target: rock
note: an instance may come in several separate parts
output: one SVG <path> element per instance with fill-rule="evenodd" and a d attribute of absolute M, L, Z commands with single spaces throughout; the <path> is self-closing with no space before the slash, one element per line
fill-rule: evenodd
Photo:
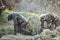
<path fill-rule="evenodd" d="M 40 35 L 30 36 L 20 34 L 18 35 L 5 35 L 0 39 L 3 40 L 36 40 L 40 37 L 38 36 Z"/>
<path fill-rule="evenodd" d="M 60 40 L 60 36 L 56 37 L 51 40 Z"/>
<path fill-rule="evenodd" d="M 58 26 L 53 32 L 54 35 L 56 36 L 60 36 L 60 26 Z"/>
<path fill-rule="evenodd" d="M 43 40 L 53 40 L 51 39 L 55 36 L 53 36 L 53 32 L 48 29 L 44 29 L 42 33 L 40 35 L 40 39 Z"/>

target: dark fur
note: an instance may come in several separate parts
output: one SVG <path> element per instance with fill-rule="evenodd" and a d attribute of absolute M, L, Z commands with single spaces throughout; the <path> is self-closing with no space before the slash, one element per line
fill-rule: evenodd
<path fill-rule="evenodd" d="M 60 17 L 57 17 L 56 15 L 55 20 L 54 22 L 56 27 L 60 25 Z"/>
<path fill-rule="evenodd" d="M 55 21 L 56 17 L 55 19 L 54 15 L 50 14 L 47 14 L 45 15 L 39 18 L 42 18 L 40 19 L 41 23 L 41 27 L 44 28 L 44 22 L 48 23 L 47 24 L 47 28 L 51 29 L 53 26 L 54 24 L 56 29 L 56 19 Z"/>
<path fill-rule="evenodd" d="M 28 20 L 27 22 L 21 15 L 17 14 L 9 14 L 8 17 L 8 21 L 12 20 L 13 18 L 14 24 L 14 34 L 18 33 L 17 32 L 16 29 L 17 29 L 19 34 L 20 33 L 27 35 L 31 35 L 31 32 L 30 32 L 25 29 L 27 24 L 28 24 Z M 16 28 L 18 27 L 18 29 Z"/>

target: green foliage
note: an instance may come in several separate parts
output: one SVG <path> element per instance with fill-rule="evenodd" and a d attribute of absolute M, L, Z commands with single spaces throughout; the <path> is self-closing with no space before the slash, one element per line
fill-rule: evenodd
<path fill-rule="evenodd" d="M 13 28 L 5 28 L 1 27 L 0 30 L 0 37 L 7 34 L 13 34 Z"/>
<path fill-rule="evenodd" d="M 0 15 L 0 23 L 6 23 L 7 21 L 7 16 L 6 18 L 7 14 L 3 13 Z"/>
<path fill-rule="evenodd" d="M 31 16 L 33 16 L 39 18 L 41 14 L 34 13 L 28 12 L 15 12 L 17 13 L 24 16 L 24 17 L 29 18 Z"/>

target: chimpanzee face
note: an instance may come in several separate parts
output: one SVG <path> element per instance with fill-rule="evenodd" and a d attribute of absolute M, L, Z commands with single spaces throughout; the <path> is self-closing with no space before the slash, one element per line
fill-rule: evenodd
<path fill-rule="evenodd" d="M 8 21 L 12 20 L 13 16 L 12 18 L 12 14 L 9 14 L 7 18 L 8 18 Z"/>

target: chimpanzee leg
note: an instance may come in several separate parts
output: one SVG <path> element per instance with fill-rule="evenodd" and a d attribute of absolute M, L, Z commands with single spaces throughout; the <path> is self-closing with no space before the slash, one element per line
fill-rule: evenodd
<path fill-rule="evenodd" d="M 57 26 L 58 28 L 59 23 L 56 22 L 55 25 L 55 30 Z"/>
<path fill-rule="evenodd" d="M 20 30 L 18 29 L 20 29 L 18 25 L 17 28 L 17 33 L 20 33 Z"/>
<path fill-rule="evenodd" d="M 17 28 L 16 30 L 17 26 L 18 25 L 14 24 L 14 33 L 16 36 L 17 30 Z"/>
<path fill-rule="evenodd" d="M 26 35 L 31 35 L 31 32 L 27 31 L 25 28 L 21 27 L 21 24 L 18 30 L 19 33 Z"/>
<path fill-rule="evenodd" d="M 40 20 L 41 24 L 41 28 L 44 28 L 44 18 L 41 18 Z"/>
<path fill-rule="evenodd" d="M 44 27 L 44 19 L 39 20 L 41 21 L 41 27 L 39 33 L 41 33 L 43 31 Z"/>
<path fill-rule="evenodd" d="M 59 26 L 55 24 L 55 30 L 56 28 L 57 27 Z"/>
<path fill-rule="evenodd" d="M 53 26 L 52 23 L 47 22 L 47 28 L 51 30 L 52 30 L 53 27 L 51 26 Z"/>
<path fill-rule="evenodd" d="M 19 30 L 18 28 L 19 33 L 26 35 L 32 35 L 32 32 L 25 29 L 27 24 L 28 23 L 24 24 L 26 23 L 21 23 L 23 24 L 19 25 Z"/>
<path fill-rule="evenodd" d="M 47 28 L 51 29 L 50 28 L 50 23 L 47 22 Z"/>
<path fill-rule="evenodd" d="M 22 25 L 19 25 L 17 30 L 19 34 L 20 32 L 21 34 L 23 27 L 20 26 Z"/>
<path fill-rule="evenodd" d="M 31 35 L 33 34 L 25 29 L 22 29 L 22 32 L 21 33 L 25 35 Z"/>
<path fill-rule="evenodd" d="M 23 30 L 21 29 L 26 28 L 26 25 L 29 23 L 25 22 L 24 23 L 18 24 L 18 32 L 23 32 L 22 31 Z M 19 31 L 19 30 L 20 30 L 20 31 Z"/>
<path fill-rule="evenodd" d="M 41 28 L 44 28 L 44 22 L 45 21 L 41 22 Z"/>
<path fill-rule="evenodd" d="M 50 26 L 50 30 L 52 30 L 56 27 L 53 26 L 55 25 L 51 23 Z"/>
<path fill-rule="evenodd" d="M 42 29 L 41 27 L 38 33 L 39 34 L 43 31 L 43 27 Z"/>

